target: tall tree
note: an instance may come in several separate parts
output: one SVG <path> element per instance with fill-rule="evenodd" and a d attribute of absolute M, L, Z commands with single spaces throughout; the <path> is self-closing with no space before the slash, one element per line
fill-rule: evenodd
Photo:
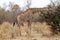
<path fill-rule="evenodd" d="M 30 8 L 31 4 L 31 0 L 26 0 L 25 6 L 23 7 L 23 11 L 25 11 L 25 10 Z"/>
<path fill-rule="evenodd" d="M 9 2 L 9 4 L 8 8 L 10 9 L 9 12 L 10 13 L 9 18 L 10 16 L 9 20 L 12 22 L 16 22 L 17 20 L 16 15 L 18 12 L 19 14 L 21 10 L 20 9 L 19 5 L 16 4 L 12 2 Z"/>

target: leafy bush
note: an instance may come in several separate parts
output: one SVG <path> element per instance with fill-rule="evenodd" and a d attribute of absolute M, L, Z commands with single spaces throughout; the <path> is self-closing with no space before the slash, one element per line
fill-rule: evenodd
<path fill-rule="evenodd" d="M 45 13 L 44 15 L 45 20 L 48 24 L 49 25 L 53 26 L 51 28 L 51 32 L 52 30 L 53 34 L 58 34 L 59 31 L 60 33 L 60 5 L 56 7 L 58 8 L 55 9 L 55 12 L 53 12 L 49 13 L 49 11 L 46 15 Z"/>

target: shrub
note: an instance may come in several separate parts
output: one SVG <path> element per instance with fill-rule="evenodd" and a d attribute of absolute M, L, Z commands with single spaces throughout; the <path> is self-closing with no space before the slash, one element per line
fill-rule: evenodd
<path fill-rule="evenodd" d="M 53 33 L 54 34 L 58 34 L 59 31 L 60 33 L 60 5 L 56 7 L 58 8 L 55 9 L 55 12 L 44 14 L 45 22 L 46 20 L 47 24 L 52 26 L 51 29 L 51 30 Z"/>

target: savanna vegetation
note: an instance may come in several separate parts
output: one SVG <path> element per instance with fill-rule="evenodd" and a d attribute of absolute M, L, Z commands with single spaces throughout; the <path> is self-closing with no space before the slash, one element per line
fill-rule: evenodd
<path fill-rule="evenodd" d="M 44 11 L 40 13 L 42 14 L 36 16 L 35 14 L 35 16 L 33 15 L 34 16 L 33 21 L 31 27 L 31 31 L 29 27 L 28 29 L 27 23 L 28 22 L 24 23 L 24 26 L 20 26 L 19 28 L 17 21 L 16 14 L 18 13 L 25 12 L 19 9 L 22 9 L 18 6 L 20 5 L 15 4 L 11 2 L 10 2 L 9 6 L 9 10 L 3 9 L 5 8 L 0 7 L 0 39 L 2 40 L 6 39 L 7 40 L 13 39 L 14 40 L 14 39 L 23 40 L 40 40 L 42 37 L 42 40 L 50 40 L 48 39 L 52 40 L 56 40 L 57 37 L 57 40 L 59 40 L 60 36 L 60 6 L 59 2 L 54 3 L 52 0 L 51 3 L 53 5 L 48 5 L 48 7 L 46 8 L 51 9 L 53 10 L 49 10 L 49 12 L 44 13 Z M 28 2 L 27 3 L 29 4 L 25 6 L 27 7 L 28 9 L 31 4 Z M 17 23 L 14 25 L 13 27 L 13 23 Z M 37 17 L 38 16 L 40 17 Z M 35 18 L 35 19 L 34 20 L 34 18 Z M 58 35 L 55 35 L 56 34 Z"/>

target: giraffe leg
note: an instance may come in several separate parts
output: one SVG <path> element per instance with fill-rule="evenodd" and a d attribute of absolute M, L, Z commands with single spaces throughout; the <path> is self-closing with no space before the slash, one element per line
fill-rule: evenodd
<path fill-rule="evenodd" d="M 13 22 L 13 28 L 15 26 L 15 22 Z"/>

